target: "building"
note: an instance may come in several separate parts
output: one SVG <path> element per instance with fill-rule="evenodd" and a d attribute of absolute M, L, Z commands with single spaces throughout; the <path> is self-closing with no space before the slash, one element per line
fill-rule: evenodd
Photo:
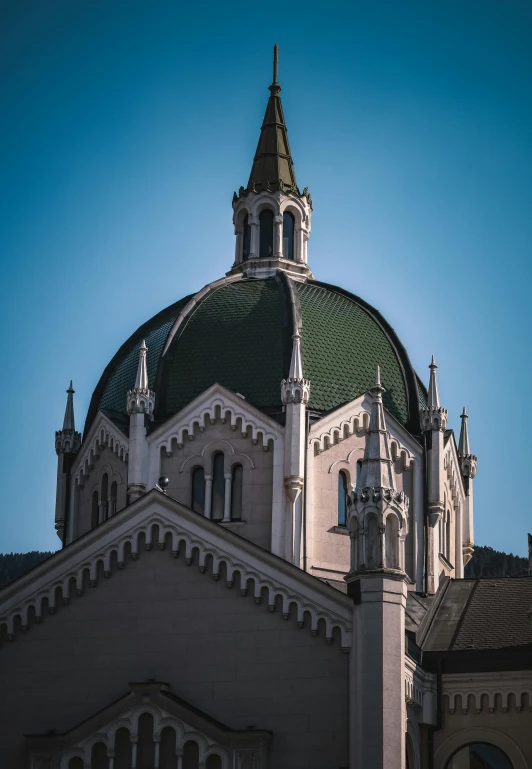
<path fill-rule="evenodd" d="M 94 391 L 82 436 L 75 428 L 72 384 L 69 388 L 63 428 L 56 433 L 58 464 L 55 524 L 63 549 L 0 592 L 1 766 L 18 769 L 423 769 L 524 769 L 532 764 L 530 713 L 532 706 L 532 579 L 466 581 L 463 569 L 473 553 L 473 488 L 478 462 L 471 449 L 465 408 L 457 441 L 438 391 L 436 362 L 430 362 L 427 389 L 411 365 L 406 350 L 382 315 L 358 296 L 315 279 L 307 262 L 313 199 L 297 183 L 281 103 L 275 54 L 273 81 L 249 182 L 234 195 L 235 260 L 225 276 L 168 307 L 135 331 L 106 367 Z"/>

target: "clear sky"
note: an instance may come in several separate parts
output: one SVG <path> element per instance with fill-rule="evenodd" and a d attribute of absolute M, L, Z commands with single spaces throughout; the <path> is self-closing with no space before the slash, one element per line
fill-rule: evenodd
<path fill-rule="evenodd" d="M 110 0 L 1 0 L 0 5 L 1 109 L 0 186 L 2 415 L 0 552 L 58 548 L 54 524 L 56 458 L 53 431 L 61 427 L 69 379 L 74 379 L 77 426 L 81 430 L 93 388 L 116 349 L 142 323 L 164 307 L 224 274 L 233 262 L 232 192 L 247 181 L 271 81 L 272 44 L 278 42 L 283 103 L 299 186 L 309 186 L 315 204 L 308 260 L 317 278 L 348 288 L 377 307 L 396 329 L 425 383 L 432 352 L 437 358 L 441 399 L 455 431 L 463 404 L 468 408 L 472 449 L 480 457 L 475 487 L 476 542 L 524 555 L 532 517 L 526 480 L 530 471 L 530 386 L 532 194 L 532 4 L 527 0 L 456 0 L 253 3 Z"/>

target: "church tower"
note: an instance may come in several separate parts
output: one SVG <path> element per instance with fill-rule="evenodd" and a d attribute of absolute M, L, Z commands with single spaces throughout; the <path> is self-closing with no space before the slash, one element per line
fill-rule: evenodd
<path fill-rule="evenodd" d="M 66 539 L 66 528 L 65 524 L 69 503 L 70 469 L 81 444 L 81 434 L 75 428 L 73 397 L 74 391 L 71 380 L 67 392 L 67 400 L 62 430 L 55 432 L 55 447 L 58 459 L 55 519 L 55 528 L 58 536 L 64 545 Z"/>
<path fill-rule="evenodd" d="M 312 201 L 307 186 L 301 192 L 297 184 L 280 95 L 281 87 L 278 82 L 278 46 L 274 45 L 273 81 L 269 88 L 270 94 L 249 179 L 246 187 L 241 186 L 238 193 L 233 196 L 233 218 L 236 239 L 234 264 L 231 273 L 245 272 L 249 275 L 265 276 L 280 268 L 301 279 L 313 276 L 307 265 L 307 242 L 310 236 L 312 209 Z"/>

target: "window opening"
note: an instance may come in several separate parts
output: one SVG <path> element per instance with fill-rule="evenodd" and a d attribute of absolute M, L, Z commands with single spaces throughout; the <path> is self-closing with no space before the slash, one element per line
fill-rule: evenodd
<path fill-rule="evenodd" d="M 225 485 L 224 474 L 224 454 L 218 451 L 213 457 L 213 464 L 212 501 L 212 520 L 221 520 L 224 516 Z"/>
<path fill-rule="evenodd" d="M 101 522 L 105 521 L 108 516 L 108 476 L 106 472 L 102 477 L 101 498 Z"/>
<path fill-rule="evenodd" d="M 204 514 L 205 504 L 205 475 L 203 467 L 196 467 L 192 474 L 192 485 L 191 506 L 193 510 L 201 514 Z"/>
<path fill-rule="evenodd" d="M 340 471 L 338 475 L 338 526 L 346 526 L 347 506 L 347 495 L 348 491 L 347 482 L 347 477 L 345 471 Z"/>
<path fill-rule="evenodd" d="M 285 212 L 283 216 L 283 258 L 294 260 L 294 237 L 295 223 L 294 216 L 289 212 Z"/>
<path fill-rule="evenodd" d="M 117 482 L 115 481 L 111 484 L 110 503 L 110 509 L 109 514 L 110 516 L 114 515 L 117 511 Z"/>
<path fill-rule="evenodd" d="M 270 209 L 266 209 L 261 212 L 259 217 L 260 233 L 260 246 L 259 253 L 260 257 L 268 257 L 273 255 L 273 229 L 274 217 L 273 213 Z"/>
<path fill-rule="evenodd" d="M 242 516 L 242 492 L 243 470 L 242 465 L 235 465 L 232 470 L 231 493 L 231 520 L 241 520 Z"/>
<path fill-rule="evenodd" d="M 249 223 L 249 217 L 247 213 L 243 221 L 243 234 L 242 257 L 242 261 L 246 261 L 250 256 L 251 234 L 251 227 Z"/>
<path fill-rule="evenodd" d="M 453 756 L 447 763 L 445 769 L 513 769 L 512 763 L 504 752 L 496 746 L 486 743 L 472 743 L 462 748 L 457 752 Z"/>
<path fill-rule="evenodd" d="M 98 492 L 94 491 L 92 495 L 92 499 L 91 522 L 91 528 L 94 529 L 98 525 L 99 521 L 99 507 Z"/>

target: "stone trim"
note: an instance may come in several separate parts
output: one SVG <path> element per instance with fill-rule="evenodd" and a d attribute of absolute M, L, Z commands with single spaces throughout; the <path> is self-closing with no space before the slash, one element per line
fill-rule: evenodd
<path fill-rule="evenodd" d="M 45 613 L 54 614 L 58 599 L 68 605 L 73 590 L 82 596 L 87 575 L 92 588 L 97 586 L 98 566 L 102 565 L 105 579 L 112 576 L 115 556 L 118 570 L 123 569 L 127 552 L 134 559 L 138 558 L 142 539 L 146 550 L 156 546 L 163 550 L 169 545 L 175 558 L 179 555 L 180 546 L 184 545 L 186 563 L 191 566 L 197 550 L 200 571 L 205 573 L 209 562 L 213 580 L 219 579 L 221 563 L 225 564 L 228 588 L 235 584 L 236 574 L 240 574 L 239 589 L 243 596 L 252 591 L 256 603 L 261 603 L 266 590 L 269 610 L 275 612 L 278 600 L 282 602 L 283 619 L 290 619 L 292 605 L 296 607 L 296 619 L 299 627 L 304 627 L 306 614 L 310 616 L 310 625 L 313 636 L 324 630 L 328 644 L 333 641 L 333 629 L 339 628 L 342 648 L 349 649 L 351 645 L 352 605 L 347 596 L 287 562 L 187 508 L 177 501 L 157 491 L 153 490 L 43 563 L 0 592 L 0 629 L 6 625 L 8 640 L 14 640 L 19 623 L 22 631 L 28 629 L 30 608 L 39 623 Z"/>
<path fill-rule="evenodd" d="M 501 696 L 501 710 L 506 713 L 510 708 L 510 696 L 515 697 L 515 708 L 519 713 L 523 708 L 525 694 L 528 700 L 527 707 L 532 713 L 532 671 L 519 671 L 515 672 L 480 674 L 451 674 L 443 676 L 443 704 L 451 715 L 458 711 L 465 715 L 472 712 L 478 714 L 482 712 L 482 698 L 487 695 L 488 701 L 488 710 L 491 714 L 496 711 L 495 698 Z"/>
<path fill-rule="evenodd" d="M 98 412 L 98 416 L 92 425 L 88 435 L 84 439 L 71 471 L 71 477 L 77 481 L 79 486 L 83 486 L 84 480 L 89 476 L 95 460 L 103 448 L 108 448 L 121 460 L 127 464 L 129 457 L 129 442 L 127 438 L 102 412 Z"/>

